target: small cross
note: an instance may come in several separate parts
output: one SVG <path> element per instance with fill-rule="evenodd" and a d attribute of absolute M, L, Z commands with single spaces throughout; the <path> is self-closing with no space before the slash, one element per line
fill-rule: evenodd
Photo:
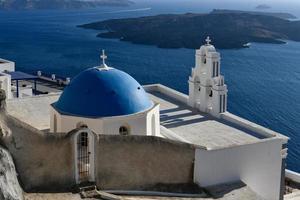
<path fill-rule="evenodd" d="M 209 36 L 208 36 L 205 41 L 206 41 L 207 45 L 210 45 L 211 41 L 212 42 Z"/>
<path fill-rule="evenodd" d="M 100 57 L 102 60 L 104 67 L 106 65 L 105 62 L 105 61 L 107 58 L 107 56 L 105 54 L 105 50 L 102 50 L 102 55 Z"/>

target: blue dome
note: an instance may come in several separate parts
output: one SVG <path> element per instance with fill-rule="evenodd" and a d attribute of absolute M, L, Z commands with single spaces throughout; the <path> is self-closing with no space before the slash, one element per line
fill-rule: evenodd
<path fill-rule="evenodd" d="M 57 102 L 52 105 L 59 112 L 66 115 L 71 115 L 85 117 L 95 118 L 128 115 L 147 110 L 153 106 L 153 102 L 149 98 L 141 85 L 133 78 L 125 72 L 112 68 L 105 70 L 97 68 L 90 68 L 77 75 L 65 89 Z"/>

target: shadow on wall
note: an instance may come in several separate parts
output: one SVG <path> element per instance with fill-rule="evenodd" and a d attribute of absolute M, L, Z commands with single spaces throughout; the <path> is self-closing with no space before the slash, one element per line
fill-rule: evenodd
<path fill-rule="evenodd" d="M 26 192 L 47 191 L 52 192 L 69 191 L 75 180 L 74 175 L 74 170 L 72 145 L 72 141 L 70 138 L 70 134 L 49 134 L 41 132 L 13 118 L 6 116 L 2 111 L 1 116 L 1 123 L 4 130 L 3 136 L 1 139 L 3 143 L 12 155 L 19 175 L 19 180 L 23 188 Z"/>
<path fill-rule="evenodd" d="M 0 167 L 1 171 L 0 180 L 0 199 L 19 200 L 23 200 L 23 193 L 22 189 L 19 184 L 17 177 L 17 175 L 13 161 L 13 160 L 10 154 L 5 149 L 0 146 Z"/>
<path fill-rule="evenodd" d="M 190 145 L 167 140 L 162 138 L 150 136 L 129 136 L 125 137 L 115 136 L 107 136 L 101 135 L 98 140 L 98 145 L 96 145 L 96 180 L 98 187 L 105 189 L 139 190 L 147 190 L 156 188 L 159 189 L 163 185 L 165 186 L 175 184 L 193 184 L 194 156 L 194 147 Z"/>

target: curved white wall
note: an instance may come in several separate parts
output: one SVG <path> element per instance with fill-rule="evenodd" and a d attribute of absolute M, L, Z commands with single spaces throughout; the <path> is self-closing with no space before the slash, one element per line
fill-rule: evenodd
<path fill-rule="evenodd" d="M 97 134 L 101 134 L 112 135 L 119 134 L 119 129 L 121 126 L 125 126 L 129 128 L 131 135 L 148 135 L 159 134 L 160 129 L 159 120 L 159 105 L 155 105 L 150 109 L 143 112 L 131 115 L 111 117 L 99 118 L 94 119 L 92 118 L 86 118 L 73 116 L 63 115 L 58 112 L 52 107 L 50 109 L 51 114 L 50 121 L 50 132 L 63 132 L 68 132 L 76 128 L 79 123 L 87 125 L 90 130 Z M 155 133 L 152 133 L 152 119 L 153 115 L 155 119 Z M 56 116 L 57 121 L 55 123 L 54 116 Z M 56 123 L 56 131 L 55 130 L 55 125 Z"/>

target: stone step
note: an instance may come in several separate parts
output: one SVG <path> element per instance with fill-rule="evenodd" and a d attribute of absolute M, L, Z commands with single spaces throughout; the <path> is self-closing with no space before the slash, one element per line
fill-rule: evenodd
<path fill-rule="evenodd" d="M 81 196 L 81 198 L 100 198 L 106 200 L 120 200 L 124 199 L 122 197 L 98 190 L 96 185 L 87 185 L 79 187 L 79 191 Z"/>
<path fill-rule="evenodd" d="M 89 191 L 96 190 L 97 189 L 96 185 L 87 185 L 89 186 L 79 187 L 79 192 L 85 191 Z"/>
<path fill-rule="evenodd" d="M 91 190 L 89 191 L 84 191 L 80 192 L 81 199 L 82 198 L 93 198 L 97 196 L 98 195 L 95 190 Z"/>
<path fill-rule="evenodd" d="M 97 189 L 97 192 L 100 197 L 101 198 L 105 200 L 122 200 L 123 198 L 119 196 L 108 193 L 102 191 L 98 191 Z"/>
<path fill-rule="evenodd" d="M 91 183 L 84 183 L 86 184 L 79 185 L 78 188 L 81 198 L 92 198 L 97 195 L 96 190 L 97 190 L 97 186 L 95 184 Z"/>

